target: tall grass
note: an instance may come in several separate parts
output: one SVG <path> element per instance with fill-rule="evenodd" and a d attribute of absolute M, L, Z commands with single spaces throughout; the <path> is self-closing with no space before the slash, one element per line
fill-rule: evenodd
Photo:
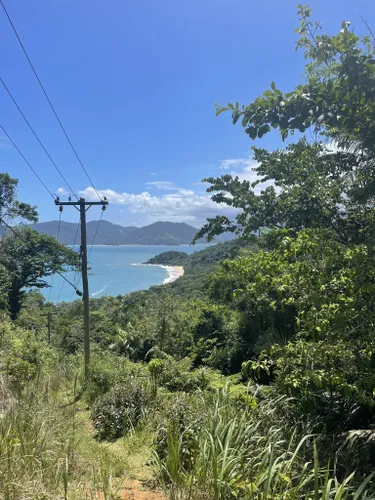
<path fill-rule="evenodd" d="M 67 499 L 71 500 L 104 498 L 111 499 L 116 497 L 113 491 L 111 458 L 101 450 L 90 450 L 89 456 L 81 454 L 86 447 L 85 441 L 89 438 L 82 431 L 82 426 L 86 424 L 86 420 L 77 419 L 77 409 L 75 405 L 67 406 L 61 403 L 61 394 L 55 392 L 58 381 L 40 377 L 27 385 L 23 391 L 13 394 L 5 378 L 0 378 L 0 499 L 4 500 L 39 499 L 37 500 Z"/>
<path fill-rule="evenodd" d="M 186 454 L 186 447 L 190 446 L 193 428 L 182 429 L 174 423 L 168 427 L 164 453 L 154 452 L 155 473 L 162 487 L 172 500 L 183 499 L 204 499 L 223 500 L 238 498 L 252 500 L 299 500 L 303 499 L 322 500 L 354 500 L 375 499 L 375 488 L 371 477 L 364 479 L 360 485 L 353 486 L 355 481 L 355 473 L 350 475 L 340 482 L 336 477 L 334 469 L 329 464 L 322 468 L 319 463 L 317 447 L 310 436 L 306 436 L 297 442 L 294 436 L 285 441 L 283 428 L 270 428 L 264 432 L 249 412 L 244 412 L 238 417 L 230 417 L 231 413 L 228 409 L 231 403 L 226 389 L 219 395 L 212 411 L 211 417 L 196 436 L 190 453 Z M 306 461 L 307 448 L 311 448 L 311 461 Z"/>
<path fill-rule="evenodd" d="M 57 491 L 63 485 L 67 486 L 68 466 L 71 454 L 72 444 L 72 418 L 62 418 L 61 412 L 57 409 L 57 404 L 52 398 L 47 384 L 39 379 L 28 386 L 28 391 L 15 399 L 9 398 L 8 404 L 4 403 L 0 423 L 0 497 L 6 500 L 13 500 L 35 496 L 36 492 L 41 495 L 47 495 L 49 491 Z"/>

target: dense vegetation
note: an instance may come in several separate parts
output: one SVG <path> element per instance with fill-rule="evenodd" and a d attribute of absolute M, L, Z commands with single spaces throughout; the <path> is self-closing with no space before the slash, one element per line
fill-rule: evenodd
<path fill-rule="evenodd" d="M 183 252 L 170 251 L 161 253 L 148 261 L 147 264 L 154 264 L 176 266 L 183 266 L 185 272 L 184 277 L 172 283 L 168 288 L 169 292 L 181 297 L 202 297 L 204 290 L 207 286 L 207 278 L 215 269 L 220 262 L 226 259 L 238 257 L 242 249 L 248 249 L 250 252 L 256 250 L 257 246 L 254 241 L 237 240 L 237 239 L 207 247 L 206 249 L 198 251 L 188 255 Z M 157 292 L 159 289 L 152 290 Z"/>
<path fill-rule="evenodd" d="M 1 383 L 0 496 L 6 499 L 29 498 L 94 498 L 101 490 L 106 498 L 115 498 L 123 475 L 147 470 L 146 462 L 152 465 L 154 477 L 169 498 L 274 500 L 309 499 L 374 499 L 375 366 L 374 315 L 375 279 L 374 200 L 374 120 L 375 50 L 371 38 L 355 35 L 345 21 L 338 35 L 320 35 L 308 8 L 300 7 L 299 48 L 304 49 L 307 63 L 304 83 L 286 94 L 274 85 L 248 106 L 231 105 L 218 108 L 218 113 L 231 109 L 234 123 L 240 120 L 251 140 L 278 129 L 283 137 L 312 128 L 315 133 L 315 143 L 301 137 L 284 149 L 271 152 L 254 147 L 259 181 L 272 181 L 260 194 L 256 184 L 226 175 L 208 180 L 213 200 L 238 209 L 234 222 L 223 216 L 208 220 L 197 236 L 211 239 L 227 230 L 240 238 L 188 255 L 169 251 L 151 260 L 151 264 L 184 265 L 185 275 L 174 283 L 123 296 L 91 300 L 91 329 L 93 352 L 89 381 L 84 381 L 82 371 L 82 303 L 50 305 L 35 291 L 23 294 L 19 309 L 12 308 L 12 282 L 30 268 L 31 253 L 17 252 L 18 268 L 13 268 L 5 250 L 15 242 L 10 234 L 1 241 L 0 329 Z M 36 210 L 15 201 L 16 182 L 5 175 L 0 180 L 0 213 L 35 220 Z M 54 312 L 52 344 L 47 344 L 45 313 Z M 60 270 L 62 248 L 48 246 L 53 264 Z M 39 268 L 38 287 L 53 270 L 50 265 Z M 130 465 L 134 455 L 143 457 L 140 469 Z M 36 245 L 40 241 L 38 234 L 30 233 Z M 126 450 L 118 461 L 119 449 Z"/>

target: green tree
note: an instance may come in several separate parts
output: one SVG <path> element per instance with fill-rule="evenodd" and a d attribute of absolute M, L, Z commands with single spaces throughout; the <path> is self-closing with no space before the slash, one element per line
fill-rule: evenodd
<path fill-rule="evenodd" d="M 259 163 L 255 170 L 260 179 L 253 183 L 226 175 L 216 178 L 204 179 L 212 184 L 207 191 L 214 194 L 211 198 L 218 203 L 224 203 L 239 210 L 234 222 L 221 215 L 211 220 L 198 232 L 196 238 L 206 235 L 210 240 L 218 233 L 230 230 L 248 237 L 260 229 L 276 230 L 287 229 L 297 231 L 303 228 L 323 228 L 331 230 L 334 237 L 345 244 L 372 241 L 374 237 L 373 229 L 374 215 L 373 208 L 374 196 L 363 196 L 364 183 L 360 179 L 361 160 L 357 154 L 348 152 L 331 153 L 327 147 L 320 143 L 310 144 L 304 139 L 290 145 L 284 150 L 278 150 L 271 152 L 258 148 L 254 148 L 254 159 Z M 266 181 L 272 181 L 272 185 L 258 193 L 254 190 L 258 184 Z"/>
<path fill-rule="evenodd" d="M 237 371 L 241 362 L 260 353 L 262 349 L 268 348 L 275 343 L 283 345 L 296 334 L 296 307 L 294 303 L 281 300 L 280 288 L 285 282 L 285 269 L 289 264 L 278 251 L 266 252 L 261 250 L 256 253 L 243 254 L 237 259 L 224 261 L 210 277 L 208 287 L 209 296 L 216 303 L 225 304 L 238 314 L 236 343 L 232 353 Z"/>
<path fill-rule="evenodd" d="M 6 173 L 0 173 L 0 239 L 6 234 L 7 230 L 4 222 L 10 223 L 15 219 L 23 219 L 32 222 L 37 222 L 38 218 L 36 208 L 27 204 L 17 200 L 17 192 L 18 180 L 11 177 Z M 0 264 L 0 310 L 7 311 L 8 307 L 8 293 L 11 280 L 7 268 Z"/>
<path fill-rule="evenodd" d="M 290 92 L 282 93 L 273 82 L 270 88 L 248 105 L 231 104 L 217 107 L 217 114 L 231 110 L 233 123 L 240 121 L 250 139 L 261 138 L 273 128 L 279 130 L 283 139 L 294 133 L 312 129 L 319 141 L 328 142 L 336 141 L 330 151 L 324 144 L 308 144 L 307 140 L 302 140 L 283 151 L 269 152 L 254 147 L 254 158 L 260 165 L 254 169 L 259 176 L 259 181 L 252 184 L 225 175 L 217 179 L 204 179 L 212 184 L 207 191 L 213 193 L 212 199 L 238 209 L 238 215 L 233 221 L 223 215 L 210 219 L 197 235 L 196 239 L 206 235 L 210 241 L 216 234 L 229 231 L 247 235 L 260 228 L 289 228 L 298 230 L 304 227 L 318 227 L 331 228 L 337 238 L 344 242 L 374 242 L 375 142 L 375 49 L 369 38 L 357 36 L 351 31 L 348 23 L 344 22 L 338 35 L 329 36 L 318 32 L 320 26 L 310 20 L 311 10 L 307 7 L 299 6 L 300 26 L 297 31 L 301 35 L 296 47 L 303 49 L 307 60 L 305 82 Z M 254 188 L 262 181 L 270 181 L 273 185 L 256 194 Z"/>
<path fill-rule="evenodd" d="M 261 376 L 268 365 L 276 368 L 275 384 L 282 392 L 294 397 L 300 415 L 312 421 L 322 430 L 322 425 L 331 432 L 334 427 L 351 428 L 355 425 L 367 425 L 374 417 L 375 371 L 375 345 L 373 337 L 375 284 L 375 265 L 374 252 L 366 245 L 347 246 L 332 239 L 321 230 L 301 230 L 295 238 L 285 237 L 272 252 L 260 251 L 223 264 L 211 281 L 211 293 L 217 295 L 221 290 L 232 289 L 233 305 L 241 310 L 248 327 L 240 337 L 245 357 L 264 349 L 259 358 L 248 365 Z"/>
<path fill-rule="evenodd" d="M 217 108 L 217 114 L 230 109 L 234 123 L 240 121 L 250 139 L 260 138 L 274 128 L 280 131 L 282 138 L 310 129 L 317 135 L 315 144 L 301 138 L 283 150 L 270 152 L 253 147 L 258 181 L 251 183 L 229 176 L 208 179 L 213 200 L 237 209 L 238 213 L 234 220 L 221 216 L 209 220 L 196 237 L 210 238 L 228 230 L 249 237 L 255 230 L 264 229 L 268 250 L 223 263 L 211 279 L 209 289 L 212 298 L 226 302 L 250 320 L 247 324 L 248 337 L 240 336 L 247 354 L 251 355 L 263 347 L 264 351 L 258 360 L 250 363 L 251 371 L 263 373 L 273 366 L 276 388 L 295 398 L 295 406 L 315 430 L 336 430 L 370 425 L 374 420 L 375 369 L 375 347 L 373 338 L 375 282 L 375 177 L 374 173 L 375 149 L 375 50 L 368 37 L 360 37 L 351 32 L 349 23 L 343 22 L 339 34 L 332 36 L 318 34 L 319 26 L 311 21 L 309 8 L 300 6 L 299 48 L 304 48 L 307 61 L 304 83 L 284 94 L 272 83 L 271 88 L 247 106 L 230 105 Z M 258 193 L 260 182 L 267 182 L 268 186 Z"/>
<path fill-rule="evenodd" d="M 12 320 L 17 317 L 27 288 L 43 288 L 49 285 L 43 278 L 58 272 L 64 271 L 70 266 L 78 266 L 78 255 L 67 247 L 61 244 L 54 238 L 20 226 L 16 229 L 17 236 L 13 231 L 6 232 L 6 226 L 1 225 L 0 256 L 0 275 L 4 277 L 0 286 L 0 307 L 8 306 Z M 12 178 L 6 173 L 0 173 L 0 222 L 13 223 L 19 219 L 33 222 L 37 222 L 38 218 L 36 207 L 17 200 L 17 192 L 18 180 Z"/>
<path fill-rule="evenodd" d="M 10 177 L 8 173 L 0 173 L 0 216 L 2 219 L 10 221 L 17 218 L 21 218 L 33 222 L 37 222 L 38 216 L 35 206 L 31 206 L 25 203 L 18 201 L 16 197 L 17 192 L 18 180 Z"/>
<path fill-rule="evenodd" d="M 10 283 L 9 275 L 5 267 L 1 265 L 0 266 L 0 311 L 7 311 L 8 301 L 8 291 Z"/>
<path fill-rule="evenodd" d="M 307 62 L 305 74 L 305 82 L 289 92 L 281 92 L 273 81 L 270 88 L 248 105 L 231 104 L 217 107 L 217 115 L 226 110 L 231 110 L 234 124 L 240 119 L 247 135 L 252 139 L 260 138 L 274 128 L 279 129 L 283 138 L 297 131 L 303 132 L 312 126 L 316 133 L 333 138 L 343 145 L 356 142 L 369 153 L 374 153 L 375 127 L 373 116 L 375 111 L 374 93 L 375 89 L 375 48 L 370 36 L 359 36 L 350 30 L 350 22 L 343 20 L 339 33 L 335 35 L 319 34 L 321 24 L 311 21 L 311 9 L 300 5 L 298 12 L 300 24 L 296 31 L 300 36 L 296 47 L 303 50 Z"/>
<path fill-rule="evenodd" d="M 49 285 L 43 278 L 51 275 L 57 272 L 62 272 L 66 271 L 68 267 L 78 265 L 78 255 L 69 248 L 58 242 L 55 238 L 45 234 L 41 234 L 28 228 L 22 228 L 18 227 L 17 232 L 21 237 L 21 239 L 13 234 L 4 236 L 0 244 L 0 265 L 6 269 L 9 276 L 10 285 L 7 293 L 9 309 L 13 320 L 17 317 L 21 307 L 23 298 L 27 288 L 43 288 Z"/>

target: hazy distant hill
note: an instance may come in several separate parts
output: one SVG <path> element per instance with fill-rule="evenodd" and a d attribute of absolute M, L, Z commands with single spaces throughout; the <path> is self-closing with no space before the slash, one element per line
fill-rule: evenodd
<path fill-rule="evenodd" d="M 100 225 L 98 233 L 95 240 L 95 244 L 102 245 L 130 245 L 134 244 L 147 245 L 170 245 L 189 244 L 192 240 L 197 231 L 197 229 L 185 223 L 157 222 L 147 226 L 139 228 L 132 226 L 125 227 L 103 220 Z M 59 240 L 66 244 L 73 244 L 77 233 L 76 243 L 80 244 L 80 232 L 76 223 L 62 222 L 60 228 Z M 57 236 L 58 220 L 32 224 L 28 226 L 36 230 L 53 236 Z M 98 225 L 98 221 L 92 221 L 87 223 L 87 243 L 91 244 L 97 230 Z"/>
<path fill-rule="evenodd" d="M 107 221 L 102 220 L 99 227 L 98 233 L 95 240 L 95 244 L 119 245 L 129 243 L 125 240 L 130 236 L 132 232 L 139 229 L 135 227 L 125 227 L 113 224 Z M 71 223 L 62 221 L 60 227 L 59 240 L 65 244 L 80 243 L 80 231 L 77 223 Z M 42 232 L 53 236 L 57 236 L 58 224 L 58 220 L 46 222 L 30 224 L 29 227 L 39 232 Z M 96 221 L 87 222 L 87 240 L 88 244 L 91 244 L 97 230 L 98 222 Z"/>

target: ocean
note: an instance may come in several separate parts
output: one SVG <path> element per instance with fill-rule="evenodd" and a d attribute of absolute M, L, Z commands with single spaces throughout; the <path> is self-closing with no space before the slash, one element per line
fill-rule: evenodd
<path fill-rule="evenodd" d="M 176 250 L 190 254 L 196 251 L 206 248 L 208 244 L 198 244 L 194 246 L 187 245 L 173 246 L 154 245 L 110 246 L 93 246 L 89 258 L 89 265 L 91 269 L 89 273 L 89 292 L 91 298 L 97 298 L 107 295 L 112 296 L 123 295 L 130 292 L 149 288 L 151 286 L 161 284 L 170 277 L 167 269 L 155 266 L 145 266 L 137 265 L 145 262 L 156 255 L 166 251 Z M 47 300 L 55 303 L 72 301 L 78 298 L 73 288 L 58 275 L 47 278 L 52 287 L 39 290 Z M 76 284 L 77 288 L 82 291 L 82 284 L 80 275 L 71 272 L 65 273 L 67 279 Z"/>

